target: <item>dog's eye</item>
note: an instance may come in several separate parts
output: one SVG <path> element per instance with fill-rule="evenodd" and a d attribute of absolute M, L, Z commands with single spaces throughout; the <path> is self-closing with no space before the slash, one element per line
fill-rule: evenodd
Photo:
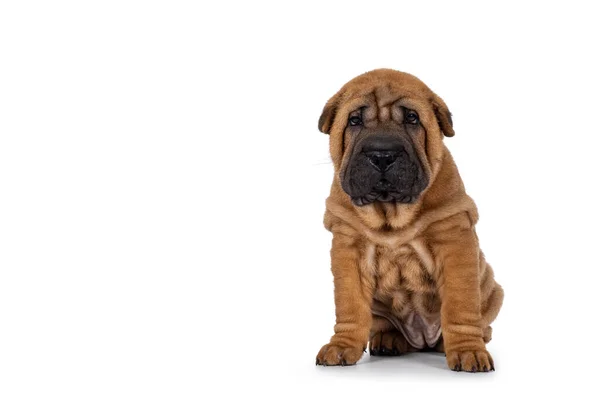
<path fill-rule="evenodd" d="M 362 125 L 362 118 L 359 116 L 351 116 L 348 120 L 350 126 L 355 126 Z"/>
<path fill-rule="evenodd" d="M 405 122 L 409 124 L 415 124 L 419 123 L 419 118 L 417 113 L 413 111 L 407 111 L 405 117 Z"/>

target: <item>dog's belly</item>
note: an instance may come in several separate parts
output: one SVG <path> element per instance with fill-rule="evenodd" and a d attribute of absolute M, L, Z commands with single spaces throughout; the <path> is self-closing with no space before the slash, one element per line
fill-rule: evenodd
<path fill-rule="evenodd" d="M 432 348 L 437 344 L 441 336 L 441 318 L 433 316 L 425 317 L 413 310 L 409 311 L 405 316 L 401 317 L 397 315 L 391 310 L 387 309 L 385 306 L 381 307 L 382 303 L 376 302 L 371 310 L 373 314 L 387 319 L 397 330 L 401 332 L 411 346 L 417 349 L 423 349 L 427 347 Z"/>
<path fill-rule="evenodd" d="M 370 267 L 375 279 L 374 299 L 372 309 L 372 313 L 389 321 L 396 329 L 402 333 L 412 347 L 419 349 L 434 347 L 441 337 L 441 318 L 440 313 L 441 303 L 437 287 L 437 282 L 439 275 L 431 255 L 422 241 L 417 240 L 397 249 L 389 249 L 378 247 L 369 248 L 367 253 L 370 257 Z"/>

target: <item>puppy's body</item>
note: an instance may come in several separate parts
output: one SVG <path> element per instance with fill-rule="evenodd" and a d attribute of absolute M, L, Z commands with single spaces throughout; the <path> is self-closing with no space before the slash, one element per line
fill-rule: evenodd
<path fill-rule="evenodd" d="M 346 84 L 326 105 L 320 120 L 320 130 L 330 134 L 330 150 L 336 171 L 327 205 L 324 225 L 334 234 L 331 254 L 335 288 L 336 312 L 335 334 L 317 355 L 317 363 L 326 365 L 353 364 L 360 358 L 369 341 L 372 355 L 386 355 L 431 348 L 446 352 L 450 368 L 471 371 L 487 371 L 493 369 L 493 362 L 484 344 L 492 338 L 490 324 L 499 312 L 503 294 L 480 250 L 474 227 L 478 217 L 475 205 L 466 193 L 454 162 L 441 138 L 454 135 L 449 113 L 444 102 L 415 77 L 392 70 L 376 70 L 358 77 Z"/>

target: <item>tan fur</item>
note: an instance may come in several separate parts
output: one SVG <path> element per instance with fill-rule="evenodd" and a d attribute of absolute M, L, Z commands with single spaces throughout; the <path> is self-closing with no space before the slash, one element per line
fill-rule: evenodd
<path fill-rule="evenodd" d="M 331 340 L 317 354 L 317 365 L 346 365 L 357 363 L 370 340 L 370 349 L 395 354 L 419 350 L 421 346 L 445 351 L 449 367 L 456 370 L 475 371 L 489 371 L 495 367 L 485 345 L 491 338 L 491 323 L 500 311 L 504 291 L 494 280 L 492 270 L 480 250 L 474 227 L 478 219 L 476 206 L 466 193 L 456 166 L 442 138 L 454 135 L 450 113 L 444 102 L 419 80 L 411 75 L 391 70 L 375 70 L 353 79 L 328 101 L 319 122 L 320 129 L 330 135 L 330 151 L 335 169 L 335 173 L 324 219 L 325 227 L 333 233 L 331 256 L 335 288 L 336 322 Z M 396 100 L 419 113 L 423 133 L 418 139 L 418 154 L 430 178 L 429 185 L 414 204 L 376 202 L 365 206 L 354 206 L 349 197 L 341 188 L 340 175 L 348 162 L 347 151 L 352 142 L 345 133 L 348 114 L 367 103 L 378 109 L 375 118 L 381 122 L 393 117 L 389 105 Z"/>

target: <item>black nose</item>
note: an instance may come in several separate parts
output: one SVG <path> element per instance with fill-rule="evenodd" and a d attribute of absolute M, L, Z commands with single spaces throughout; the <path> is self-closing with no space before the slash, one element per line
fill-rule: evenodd
<path fill-rule="evenodd" d="M 392 165 L 397 160 L 399 153 L 398 151 L 372 151 L 364 153 L 368 158 L 370 163 L 379 171 L 384 172 L 388 170 Z"/>
<path fill-rule="evenodd" d="M 365 155 L 373 166 L 379 171 L 385 172 L 399 159 L 397 158 L 406 156 L 405 150 L 403 142 L 392 136 L 388 135 L 375 135 L 367 139 L 362 150 Z"/>

